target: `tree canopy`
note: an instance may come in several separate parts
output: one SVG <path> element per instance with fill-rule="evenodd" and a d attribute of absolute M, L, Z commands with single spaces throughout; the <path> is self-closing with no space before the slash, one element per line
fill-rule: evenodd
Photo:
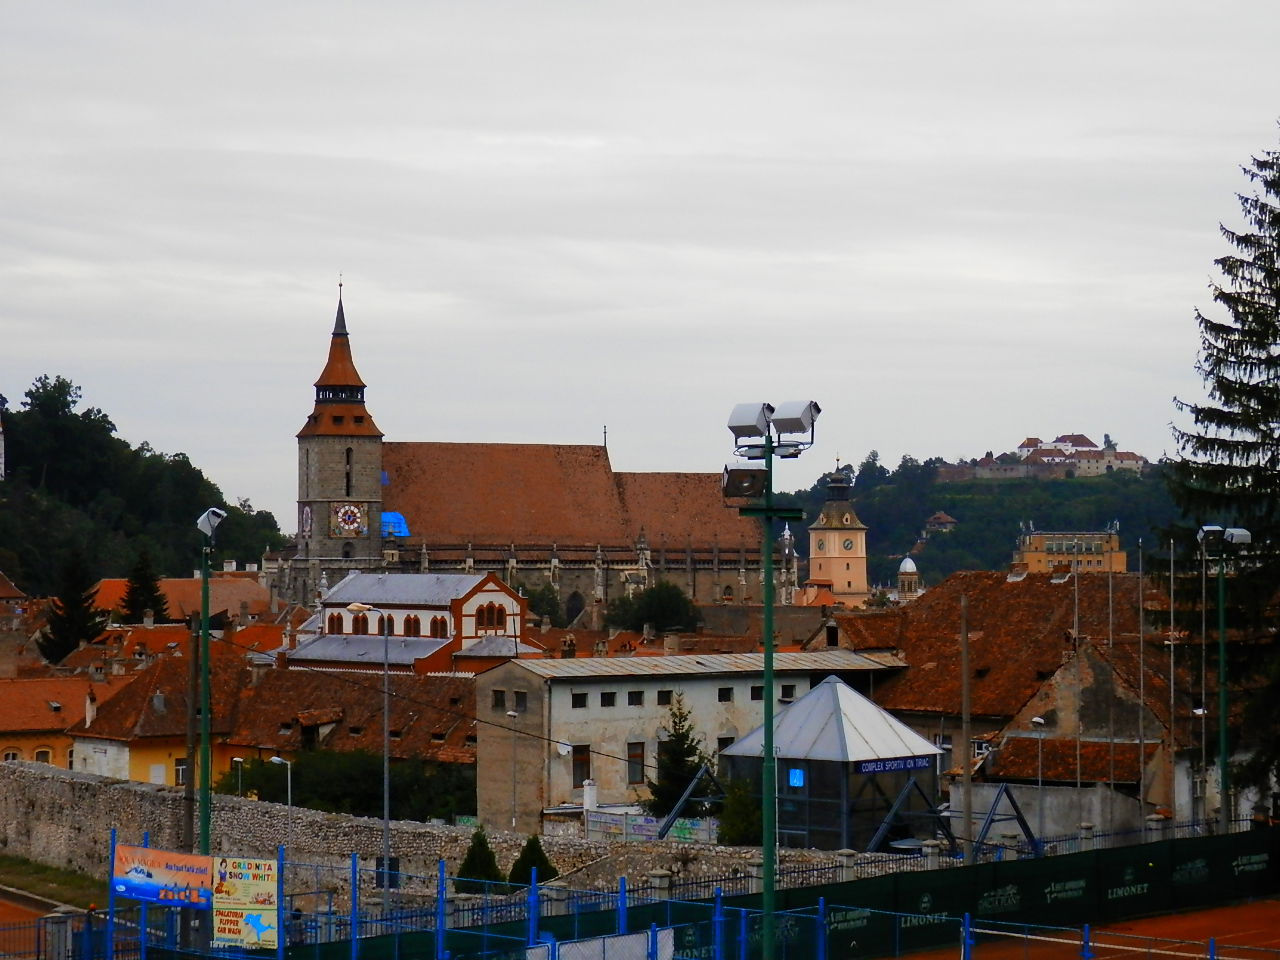
<path fill-rule="evenodd" d="M 611 626 L 634 631 L 642 631 L 647 624 L 659 633 L 670 630 L 692 630 L 698 622 L 697 607 L 677 585 L 666 581 L 662 581 L 630 597 L 620 596 L 609 602 L 606 617 L 607 623 Z"/>
<path fill-rule="evenodd" d="M 708 758 L 701 745 L 700 735 L 696 731 L 691 715 L 681 695 L 677 694 L 671 703 L 667 725 L 668 736 L 658 744 L 654 777 L 646 781 L 651 796 L 643 804 L 648 814 L 655 817 L 665 817 L 672 811 Z M 704 804 L 690 802 L 682 812 L 682 816 L 697 817 L 704 811 Z"/>
<path fill-rule="evenodd" d="M 161 454 L 144 442 L 135 447 L 115 435 L 115 424 L 96 406 L 80 410 L 82 390 L 64 377 L 43 375 L 27 389 L 20 411 L 0 405 L 5 443 L 6 478 L 0 492 L 0 568 L 33 596 L 49 596 L 58 589 L 59 573 L 70 554 L 78 551 L 96 578 L 125 576 L 145 551 L 158 576 L 189 575 L 199 559 L 202 540 L 194 521 L 208 508 L 216 505 L 229 513 L 218 532 L 215 560 L 235 558 L 239 563 L 258 561 L 266 550 L 279 548 L 285 542 L 271 513 L 254 510 L 246 499 L 232 506 L 184 453 Z"/>
<path fill-rule="evenodd" d="M 82 643 L 91 642 L 101 634 L 106 626 L 107 617 L 95 608 L 96 590 L 94 586 L 96 581 L 87 567 L 81 554 L 73 551 L 66 559 L 62 568 L 58 590 L 46 613 L 46 627 L 37 639 L 37 645 L 42 655 L 49 663 L 58 664 Z"/>

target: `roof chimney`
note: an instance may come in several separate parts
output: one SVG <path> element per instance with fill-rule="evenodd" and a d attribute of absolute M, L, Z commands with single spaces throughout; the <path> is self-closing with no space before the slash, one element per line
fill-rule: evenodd
<path fill-rule="evenodd" d="M 85 703 L 84 722 L 86 728 L 90 727 L 93 722 L 96 718 L 96 696 L 91 688 L 86 694 Z"/>
<path fill-rule="evenodd" d="M 154 627 L 154 611 L 149 608 L 143 610 L 143 628 L 150 629 Z"/>

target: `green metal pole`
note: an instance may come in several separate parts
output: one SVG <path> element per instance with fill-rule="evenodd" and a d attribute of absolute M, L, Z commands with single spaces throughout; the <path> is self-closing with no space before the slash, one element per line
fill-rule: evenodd
<path fill-rule="evenodd" d="M 1231 825 L 1231 814 L 1229 808 L 1228 720 L 1228 702 L 1226 644 L 1225 579 L 1225 554 L 1219 557 L 1218 576 L 1218 620 L 1219 634 L 1218 649 L 1219 663 L 1218 667 L 1219 699 L 1219 763 L 1222 832 L 1229 832 Z"/>
<path fill-rule="evenodd" d="M 201 616 L 201 629 L 199 647 L 200 675 L 200 738 L 199 805 L 200 817 L 199 850 L 202 854 L 210 854 L 211 800 L 211 764 L 210 745 L 211 735 L 210 654 L 209 601 L 210 558 L 211 546 L 205 545 L 202 551 Z"/>
<path fill-rule="evenodd" d="M 774 642 L 773 615 L 774 593 L 772 553 L 774 542 L 772 525 L 773 491 L 773 461 L 774 446 L 772 436 L 766 432 L 764 443 L 766 482 L 764 493 L 763 536 L 763 683 L 764 719 L 762 786 L 762 849 L 763 869 L 761 957 L 765 960 L 773 960 L 775 944 L 774 922 L 776 855 L 776 759 L 774 745 Z"/>

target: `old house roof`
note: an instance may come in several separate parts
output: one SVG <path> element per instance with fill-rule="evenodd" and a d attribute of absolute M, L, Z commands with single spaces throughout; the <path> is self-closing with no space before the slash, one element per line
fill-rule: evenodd
<path fill-rule="evenodd" d="M 404 573 L 384 574 L 352 573 L 335 585 L 323 599 L 325 607 L 344 607 L 353 602 L 363 603 L 373 606 L 383 605 L 433 607 L 447 609 L 453 600 L 463 598 L 487 579 L 491 579 L 506 592 L 514 594 L 513 590 L 491 575 L 458 573 Z"/>
<path fill-rule="evenodd" d="M 1059 444 L 1070 445 L 1078 448 L 1080 447 L 1093 448 L 1097 446 L 1091 439 L 1084 435 L 1078 434 L 1072 435 L 1059 435 L 1052 443 Z"/>
<path fill-rule="evenodd" d="M 47 678 L 0 679 L 0 733 L 31 733 L 43 731 L 63 731 L 84 719 L 87 697 L 91 692 L 100 707 L 127 686 L 128 679 L 112 678 L 95 682 L 86 677 L 45 677 Z"/>
<path fill-rule="evenodd" d="M 954 574 L 910 604 L 889 614 L 834 614 L 834 618 L 845 636 L 859 631 L 874 632 L 887 642 L 895 616 L 899 627 L 895 643 L 908 667 L 877 681 L 875 701 L 887 709 L 956 715 L 960 712 L 960 597 L 967 596 L 972 708 L 974 715 L 1012 716 L 1062 663 L 1064 652 L 1070 652 L 1076 593 L 1072 577 L 1055 584 L 1050 575 L 1033 573 L 1012 582 L 1005 574 L 979 571 Z M 1089 574 L 1078 577 L 1080 632 L 1094 637 L 1136 635 L 1137 574 Z M 805 645 L 810 650 L 824 643 L 821 630 Z M 1113 598 L 1109 628 L 1109 580 Z"/>
<path fill-rule="evenodd" d="M 0 570 L 0 602 L 5 602 L 20 601 L 26 599 L 25 593 L 16 587 L 16 585 Z"/>
<path fill-rule="evenodd" d="M 615 473 L 603 445 L 392 442 L 383 444 L 383 466 L 389 480 L 383 491 L 385 509 L 403 514 L 414 537 L 440 544 L 583 544 L 632 548 L 644 534 L 652 549 L 682 550 L 689 544 L 716 544 L 723 550 L 759 552 L 759 532 L 753 521 L 724 506 L 718 474 L 661 473 L 649 474 Z"/>
<path fill-rule="evenodd" d="M 242 688 L 234 728 L 230 730 L 226 742 L 250 750 L 296 753 L 304 749 L 382 752 L 382 678 L 363 674 L 337 674 L 314 670 L 292 669 L 264 671 L 256 683 Z M 474 763 L 475 682 L 469 677 L 393 675 L 389 679 L 391 711 L 389 719 L 391 757 L 398 759 L 416 757 L 450 763 Z"/>
<path fill-rule="evenodd" d="M 256 580 L 233 576 L 213 575 L 210 579 L 210 615 L 239 616 L 242 603 L 247 604 L 247 612 L 253 616 L 262 616 L 270 612 L 270 597 L 268 589 Z M 166 600 L 170 620 L 185 620 L 201 612 L 201 581 L 199 577 L 187 578 L 161 578 L 158 585 Z M 126 578 L 101 579 L 97 585 L 96 605 L 99 610 L 120 611 L 128 582 Z"/>
<path fill-rule="evenodd" d="M 1074 783 L 1079 775 L 1080 781 L 1088 783 L 1114 782 L 1121 783 L 1138 783 L 1141 771 L 1138 764 L 1139 746 L 1136 742 L 1081 740 L 1077 755 L 1077 742 L 1074 738 L 1061 737 L 1044 739 L 1041 752 L 1038 748 L 1037 738 L 1028 736 L 1011 736 L 1003 739 L 980 763 L 980 773 L 984 779 L 1010 779 L 1034 781 L 1040 776 L 1047 783 Z M 1148 764 L 1156 754 L 1160 744 L 1148 740 L 1143 746 Z"/>

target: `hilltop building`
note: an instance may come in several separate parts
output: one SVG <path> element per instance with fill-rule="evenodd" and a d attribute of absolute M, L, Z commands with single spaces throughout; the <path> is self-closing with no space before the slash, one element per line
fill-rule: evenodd
<path fill-rule="evenodd" d="M 298 434 L 298 535 L 292 552 L 267 566 L 272 586 L 281 598 L 308 604 L 353 571 L 494 573 L 509 585 L 534 588 L 550 582 L 558 591 L 569 619 L 596 625 L 608 599 L 664 581 L 673 582 L 697 602 L 743 602 L 760 596 L 760 537 L 755 523 L 723 505 L 719 474 L 615 472 L 604 445 L 388 442 L 365 406 L 365 385 L 355 366 L 340 294 L 327 362 L 315 384 L 314 407 Z"/>
<path fill-rule="evenodd" d="M 1100 572 L 1125 573 L 1127 568 L 1127 553 L 1120 548 L 1118 527 L 1109 527 L 1105 531 L 1073 532 L 1036 531 L 1032 525 L 1024 525 L 1014 553 L 1014 563 L 1030 573 L 1044 573 L 1065 567 L 1083 572 Z"/>

